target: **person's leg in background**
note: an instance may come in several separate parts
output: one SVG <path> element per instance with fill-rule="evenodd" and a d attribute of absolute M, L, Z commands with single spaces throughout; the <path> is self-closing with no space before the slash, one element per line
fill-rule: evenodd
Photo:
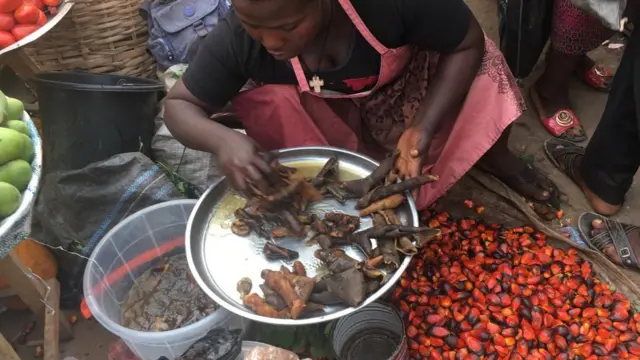
<path fill-rule="evenodd" d="M 611 87 L 610 95 L 603 114 L 596 130 L 586 149 L 561 140 L 552 139 L 545 143 L 545 149 L 550 158 L 564 173 L 568 175 L 581 187 L 595 211 L 606 216 L 613 215 L 619 211 L 640 164 L 640 116 L 637 107 L 640 102 L 640 33 L 633 33 L 630 39 Z"/>
<path fill-rule="evenodd" d="M 595 49 L 614 34 L 602 25 L 598 19 L 580 10 L 571 4 L 570 0 L 554 0 L 551 46 L 546 56 L 546 67 L 544 72 L 532 87 L 531 93 L 535 107 L 542 120 L 553 118 L 550 126 L 556 126 L 564 124 L 572 117 L 577 119 L 572 109 L 569 97 L 569 84 L 572 76 L 576 73 L 592 87 L 597 87 L 603 90 L 608 88 L 611 77 L 610 70 L 595 64 L 586 54 Z M 586 140 L 586 136 L 581 126 L 573 126 L 558 137 L 575 142 Z M 559 122 L 555 124 L 555 118 L 560 118 Z"/>
<path fill-rule="evenodd" d="M 605 215 L 617 212 L 623 203 L 625 195 L 631 186 L 635 175 L 640 165 L 640 113 L 638 107 L 640 100 L 640 33 L 631 36 L 612 86 L 610 95 L 602 117 L 591 140 L 585 150 L 585 154 L 580 167 L 580 174 L 584 181 L 586 189 L 592 192 L 594 196 L 589 199 L 595 210 Z"/>

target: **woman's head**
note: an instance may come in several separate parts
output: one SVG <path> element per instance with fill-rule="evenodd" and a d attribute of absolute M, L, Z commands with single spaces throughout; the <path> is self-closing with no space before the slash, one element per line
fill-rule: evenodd
<path fill-rule="evenodd" d="M 245 29 L 254 39 L 258 41 L 278 60 L 287 60 L 300 54 L 308 43 L 315 38 L 322 25 L 324 9 L 322 3 L 326 0 L 233 0 L 234 11 Z"/>

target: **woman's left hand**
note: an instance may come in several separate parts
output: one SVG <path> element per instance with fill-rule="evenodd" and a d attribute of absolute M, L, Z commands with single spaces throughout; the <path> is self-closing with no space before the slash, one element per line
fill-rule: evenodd
<path fill-rule="evenodd" d="M 396 162 L 396 169 L 401 178 L 411 178 L 421 175 L 424 159 L 428 151 L 430 139 L 425 131 L 416 127 L 408 127 L 403 133 L 398 141 L 397 148 L 400 152 L 399 158 Z"/>

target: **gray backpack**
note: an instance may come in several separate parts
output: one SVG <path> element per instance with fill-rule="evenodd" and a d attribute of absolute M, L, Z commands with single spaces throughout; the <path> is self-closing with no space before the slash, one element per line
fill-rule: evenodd
<path fill-rule="evenodd" d="M 220 19 L 229 11 L 230 7 L 226 0 L 144 0 L 141 5 L 141 16 L 147 21 L 149 30 L 148 49 L 155 58 L 159 68 L 163 71 L 173 65 L 181 63 L 187 64 L 195 54 L 200 41 L 215 27 Z"/>

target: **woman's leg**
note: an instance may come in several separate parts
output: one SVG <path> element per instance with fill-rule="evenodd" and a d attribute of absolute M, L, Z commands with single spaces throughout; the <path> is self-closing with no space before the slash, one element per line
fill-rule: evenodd
<path fill-rule="evenodd" d="M 593 63 L 586 54 L 597 47 L 612 34 L 595 18 L 583 12 L 572 5 L 569 0 L 556 0 L 554 4 L 553 23 L 551 38 L 551 46 L 546 57 L 546 69 L 533 86 L 532 95 L 536 109 L 543 121 L 559 114 L 564 110 L 566 115 L 574 117 L 569 97 L 569 85 L 571 78 L 577 70 L 582 74 L 587 71 L 594 71 Z M 571 141 L 581 141 L 586 139 L 582 126 L 574 126 L 565 132 L 561 137 Z"/>
<path fill-rule="evenodd" d="M 554 186 L 545 176 L 513 153 L 508 147 L 508 142 L 510 134 L 511 126 L 505 130 L 497 141 L 487 152 L 477 165 L 490 172 L 507 185 L 522 195 L 533 200 L 544 201 L 549 200 Z"/>

